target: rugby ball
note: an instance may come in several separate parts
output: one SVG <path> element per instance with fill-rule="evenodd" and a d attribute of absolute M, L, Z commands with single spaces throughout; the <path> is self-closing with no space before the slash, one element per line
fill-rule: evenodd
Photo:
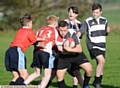
<path fill-rule="evenodd" d="M 73 48 L 74 46 L 75 48 L 75 43 L 73 38 L 67 38 L 64 43 L 65 46 Z"/>

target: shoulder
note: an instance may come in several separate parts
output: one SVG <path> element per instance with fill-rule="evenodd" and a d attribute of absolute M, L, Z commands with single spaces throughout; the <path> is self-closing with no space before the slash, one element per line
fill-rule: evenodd
<path fill-rule="evenodd" d="M 65 20 L 68 24 L 69 23 L 69 19 L 65 19 L 64 22 Z"/>
<path fill-rule="evenodd" d="M 79 24 L 81 24 L 81 22 L 80 21 L 76 19 L 75 22 Z"/>
<path fill-rule="evenodd" d="M 36 34 L 34 32 L 32 29 L 31 29 L 30 28 L 29 33 L 31 36 Z"/>
<path fill-rule="evenodd" d="M 107 18 L 102 16 L 101 15 L 100 20 L 106 21 L 107 23 Z"/>
<path fill-rule="evenodd" d="M 102 16 L 101 15 L 100 19 L 104 19 L 107 20 L 107 18 Z"/>
<path fill-rule="evenodd" d="M 94 17 L 88 17 L 85 21 L 87 22 L 94 19 L 92 18 Z"/>

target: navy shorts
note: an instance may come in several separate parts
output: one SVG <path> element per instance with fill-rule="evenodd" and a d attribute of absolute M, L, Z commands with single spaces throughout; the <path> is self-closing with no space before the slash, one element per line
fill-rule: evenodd
<path fill-rule="evenodd" d="M 26 69 L 26 57 L 25 57 L 23 52 L 22 52 L 21 48 L 17 47 L 11 47 L 6 51 L 5 56 L 5 66 L 7 71 L 18 71 L 20 69 Z"/>
<path fill-rule="evenodd" d="M 89 62 L 84 53 L 79 53 L 75 55 L 66 55 L 68 56 L 65 55 L 59 56 L 58 62 L 57 69 L 61 69 L 70 68 L 68 67 L 72 65 L 70 64 L 74 65 L 72 64 L 76 65 L 75 68 L 72 69 L 74 70 L 78 69 L 79 66 L 84 63 Z"/>
<path fill-rule="evenodd" d="M 38 50 L 34 52 L 34 56 L 33 61 L 31 65 L 32 68 L 36 67 L 39 68 L 43 67 L 46 68 L 54 68 L 54 63 L 55 57 L 53 55 L 43 51 L 39 50 Z"/>
<path fill-rule="evenodd" d="M 38 50 L 36 47 L 33 52 L 33 61 L 31 65 L 32 68 L 37 67 L 38 68 L 42 68 L 42 63 L 41 63 L 39 58 L 35 56 L 37 55 L 35 54 Z"/>
<path fill-rule="evenodd" d="M 97 59 L 95 58 L 99 55 L 103 55 L 105 59 L 105 51 L 104 51 L 97 49 L 89 49 L 89 53 L 92 59 Z"/>

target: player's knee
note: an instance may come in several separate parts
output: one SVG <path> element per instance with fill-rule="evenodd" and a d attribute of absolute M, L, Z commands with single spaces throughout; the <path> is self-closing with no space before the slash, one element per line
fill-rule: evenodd
<path fill-rule="evenodd" d="M 103 66 L 105 63 L 105 59 L 100 59 L 99 61 L 98 59 L 98 64 Z"/>
<path fill-rule="evenodd" d="M 18 73 L 13 71 L 12 73 L 13 75 L 13 79 L 15 79 L 19 78 L 19 74 Z"/>
<path fill-rule="evenodd" d="M 86 70 L 86 72 L 88 76 L 92 76 L 92 72 L 93 72 L 91 63 Z"/>
<path fill-rule="evenodd" d="M 38 77 L 40 76 L 40 72 L 35 72 L 33 73 L 37 76 L 35 77 Z"/>
<path fill-rule="evenodd" d="M 19 71 L 20 72 L 20 76 L 24 79 L 26 79 L 27 78 L 29 74 L 28 74 L 27 70 L 25 70 L 21 71 L 23 70 Z"/>

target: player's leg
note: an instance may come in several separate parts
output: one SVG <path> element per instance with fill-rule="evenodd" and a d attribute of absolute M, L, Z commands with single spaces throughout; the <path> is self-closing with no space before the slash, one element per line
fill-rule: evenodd
<path fill-rule="evenodd" d="M 79 65 L 85 72 L 84 79 L 83 88 L 89 88 L 89 82 L 92 75 L 92 66 L 87 59 L 87 58 L 84 53 L 80 53 L 78 57 L 78 60 L 81 60 L 79 61 Z M 77 60 L 77 62 L 78 62 L 78 61 Z"/>
<path fill-rule="evenodd" d="M 40 69 L 36 67 L 35 69 L 34 67 L 34 72 L 30 75 L 28 77 L 24 82 L 25 85 L 26 83 L 26 85 L 33 81 L 35 79 L 39 77 L 40 75 Z"/>
<path fill-rule="evenodd" d="M 63 58 L 59 57 L 58 59 L 57 70 L 57 77 L 58 83 L 57 81 L 58 87 L 59 88 L 66 88 L 66 85 L 64 81 L 64 77 L 68 67 L 70 66 L 70 62 L 67 60 L 70 58 Z"/>
<path fill-rule="evenodd" d="M 73 78 L 74 84 L 75 85 L 79 83 L 82 88 L 83 84 L 83 80 L 84 81 L 82 76 L 79 70 L 75 70 L 74 72 L 73 70 L 73 74 L 76 76 Z"/>
<path fill-rule="evenodd" d="M 46 88 L 47 85 L 50 79 L 52 70 L 53 69 L 45 68 L 44 73 L 44 75 L 40 84 L 40 88 Z"/>
<path fill-rule="evenodd" d="M 16 81 L 17 85 L 23 85 L 24 84 L 24 80 L 28 77 L 28 73 L 26 67 L 26 58 L 24 54 L 21 49 L 21 48 L 18 47 L 17 49 L 18 55 L 18 70 L 17 68 L 19 75 L 19 77 Z"/>
<path fill-rule="evenodd" d="M 97 62 L 96 73 L 95 79 L 93 85 L 97 87 L 95 88 L 100 88 L 101 83 L 102 79 L 104 66 L 105 62 L 104 56 L 103 55 L 99 55 L 95 58 L 97 58 Z"/>
<path fill-rule="evenodd" d="M 20 69 L 18 70 L 19 74 L 19 77 L 16 81 L 17 85 L 24 85 L 24 80 L 26 80 L 28 76 L 28 74 L 27 69 Z"/>
<path fill-rule="evenodd" d="M 88 62 L 84 63 L 79 66 L 84 69 L 83 70 L 85 71 L 84 79 L 83 88 L 87 88 L 87 86 L 89 86 L 89 82 L 92 75 L 92 67 L 90 63 Z M 90 87 L 88 87 L 88 88 L 89 88 Z"/>
<path fill-rule="evenodd" d="M 75 64 L 71 64 L 70 68 L 66 71 L 73 77 L 73 88 L 77 88 L 78 82 L 82 88 L 83 83 L 83 79 L 80 73 L 80 69 L 79 71 L 80 67 L 79 66 Z"/>
<path fill-rule="evenodd" d="M 52 71 L 50 79 L 46 87 L 47 88 L 49 88 L 49 86 L 52 82 L 52 80 L 56 77 L 56 73 L 57 69 L 52 69 Z"/>
<path fill-rule="evenodd" d="M 13 47 L 9 48 L 6 52 L 5 57 L 5 64 L 6 70 L 12 72 L 13 78 L 11 82 L 8 84 L 12 85 L 16 85 L 16 81 L 19 77 L 19 74 L 17 70 L 18 68 L 18 56 L 17 47 Z"/>
<path fill-rule="evenodd" d="M 47 84 L 46 88 L 48 88 L 50 84 L 51 84 L 53 79 L 56 77 L 57 71 L 58 58 L 56 53 L 55 52 L 54 50 L 53 54 L 54 52 L 53 56 L 55 56 L 54 64 L 54 68 L 52 70 L 51 77 L 48 84 Z"/>
<path fill-rule="evenodd" d="M 15 83 L 16 81 L 19 77 L 19 75 L 17 71 L 12 71 L 13 78 L 12 81 L 8 84 L 11 85 L 17 85 Z"/>
<path fill-rule="evenodd" d="M 77 88 L 78 84 L 78 79 L 75 77 L 73 77 L 73 88 Z"/>
<path fill-rule="evenodd" d="M 101 86 L 100 86 L 102 78 L 104 66 L 105 62 L 105 57 L 104 59 L 105 55 L 105 52 L 98 49 L 94 49 L 90 50 L 91 57 L 92 55 L 96 60 L 97 65 L 96 70 L 95 81 L 94 79 L 93 86 L 95 86 L 97 88 L 101 88 Z"/>
<path fill-rule="evenodd" d="M 39 50 L 34 50 L 33 53 L 33 61 L 31 65 L 32 68 L 34 68 L 34 72 L 30 75 L 28 77 L 24 82 L 24 84 L 28 85 L 26 84 L 28 84 L 32 81 L 40 76 L 40 69 L 42 69 L 42 66 L 41 65 L 39 56 L 40 52 Z"/>
<path fill-rule="evenodd" d="M 41 60 L 43 64 L 44 69 L 45 67 L 44 74 L 44 75 L 40 84 L 40 88 L 46 88 L 47 85 L 51 77 L 52 69 L 54 67 L 54 63 L 55 57 L 52 55 L 46 52 L 41 52 L 41 53 L 40 57 L 41 55 Z"/>
<path fill-rule="evenodd" d="M 59 69 L 58 71 L 57 69 L 57 74 L 58 84 L 58 88 L 66 88 L 64 80 L 65 72 L 68 70 L 66 69 Z"/>

